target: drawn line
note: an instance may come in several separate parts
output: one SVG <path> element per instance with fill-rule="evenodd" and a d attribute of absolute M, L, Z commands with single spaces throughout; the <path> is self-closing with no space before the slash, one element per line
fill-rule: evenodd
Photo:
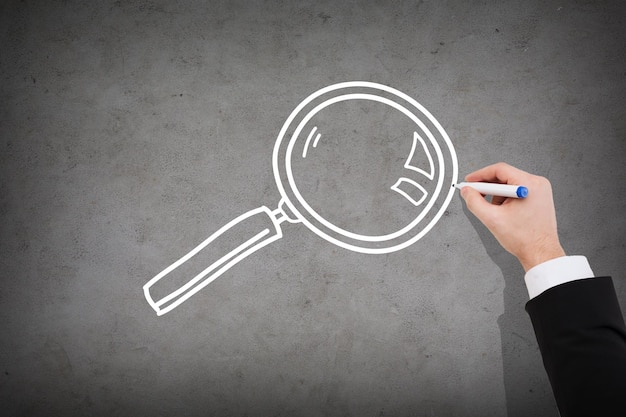
<path fill-rule="evenodd" d="M 164 270 L 144 285 L 144 294 L 148 302 L 159 316 L 164 314 L 176 307 L 210 283 L 235 264 L 248 255 L 270 243 L 282 237 L 282 232 L 278 221 L 266 207 L 261 207 L 241 215 L 224 226 L 184 256 Z M 194 256 L 226 231 L 247 218 L 264 211 L 270 218 L 277 232 L 274 236 L 264 239 L 270 233 L 270 229 L 265 229 L 217 260 L 197 275 L 182 287 L 156 302 L 152 298 L 149 290 L 152 285 Z M 179 298 L 165 308 L 160 307 L 179 296 Z M 219 270 L 205 278 L 209 274 L 221 266 Z"/>
<path fill-rule="evenodd" d="M 415 206 L 419 206 L 426 198 L 428 194 L 424 187 L 419 184 L 412 179 L 402 177 L 404 178 L 399 178 L 397 182 L 390 188 L 402 195 L 408 200 Z M 411 184 L 422 192 L 422 197 L 417 201 L 411 196 L 403 190 L 398 187 L 405 182 Z"/>
<path fill-rule="evenodd" d="M 314 139 L 313 147 L 316 148 L 319 140 L 321 136 L 321 134 L 318 134 L 315 140 Z"/>
<path fill-rule="evenodd" d="M 302 156 L 304 158 L 306 158 L 307 153 L 310 142 L 317 129 L 316 125 L 311 131 L 305 143 Z M 318 139 L 317 138 L 315 142 L 316 144 Z M 318 135 L 318 138 L 319 138 L 320 135 Z M 316 146 L 314 143 L 314 147 Z"/>
<path fill-rule="evenodd" d="M 277 209 L 271 212 L 273 217 L 276 219 L 276 224 L 281 225 L 284 221 L 288 221 L 290 223 L 298 223 L 301 221 L 296 217 L 295 219 L 290 217 L 289 216 L 285 211 L 284 208 L 285 202 L 284 198 L 280 200 L 280 201 Z"/>
<path fill-rule="evenodd" d="M 433 180 L 434 176 L 434 163 L 431 155 L 427 147 L 425 142 L 421 136 L 416 132 L 414 132 L 413 142 L 411 151 L 407 160 L 404 166 L 407 169 L 412 170 L 421 174 L 427 177 L 428 179 Z M 415 154 L 416 149 L 418 140 L 421 144 L 425 154 L 426 154 L 429 161 L 430 172 L 427 172 L 415 166 L 411 165 L 411 161 Z"/>
<path fill-rule="evenodd" d="M 171 300 L 195 285 L 198 281 L 215 269 L 228 259 L 245 249 L 251 246 L 269 233 L 269 229 L 266 229 L 255 236 L 222 257 L 212 264 L 183 286 L 169 295 L 157 302 L 157 307 L 159 307 Z"/>
<path fill-rule="evenodd" d="M 213 281 L 235 264 L 253 252 L 270 243 L 278 237 L 264 242 L 258 246 L 253 246 L 246 251 L 241 253 L 213 274 L 180 297 L 177 300 L 166 307 L 161 309 L 160 307 L 175 296 L 178 291 L 160 301 L 157 305 L 158 310 L 156 315 L 162 315 L 172 310 L 202 289 Z M 213 269 L 216 267 L 215 264 L 219 264 L 229 257 L 248 246 L 252 245 L 257 241 L 261 239 L 266 235 L 269 234 L 269 230 L 265 228 L 265 230 L 225 256 L 194 278 L 196 282 L 201 279 Z M 185 287 L 189 288 L 191 285 L 185 285 Z"/>

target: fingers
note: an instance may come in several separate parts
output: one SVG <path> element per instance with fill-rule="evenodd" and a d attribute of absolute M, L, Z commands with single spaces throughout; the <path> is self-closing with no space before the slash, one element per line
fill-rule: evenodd
<path fill-rule="evenodd" d="M 470 187 L 464 187 L 461 191 L 461 195 L 464 199 L 469 210 L 485 225 L 493 216 L 495 207 L 490 203 L 477 191 Z"/>
<path fill-rule="evenodd" d="M 469 174 L 465 178 L 466 181 L 479 182 L 492 182 L 508 184 L 518 184 L 523 181 L 523 179 L 530 175 L 526 172 L 504 163 L 500 162 L 483 168 Z"/>
<path fill-rule="evenodd" d="M 492 196 L 491 203 L 493 205 L 500 205 L 504 203 L 508 199 L 507 197 L 497 196 Z"/>

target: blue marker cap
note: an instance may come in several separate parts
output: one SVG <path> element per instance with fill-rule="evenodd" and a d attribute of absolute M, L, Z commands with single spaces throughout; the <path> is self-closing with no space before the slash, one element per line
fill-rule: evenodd
<path fill-rule="evenodd" d="M 527 187 L 521 186 L 519 186 L 516 191 L 516 196 L 517 194 L 518 198 L 524 198 L 528 196 L 528 191 Z"/>

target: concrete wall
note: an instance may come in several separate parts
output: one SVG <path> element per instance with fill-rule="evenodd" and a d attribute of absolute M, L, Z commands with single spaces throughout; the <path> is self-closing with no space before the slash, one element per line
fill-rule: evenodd
<path fill-rule="evenodd" d="M 68 1 L 5 1 L 0 7 L 0 402 L 4 415 L 185 416 L 558 416 L 524 304 L 528 300 L 522 270 L 473 217 L 456 194 L 437 226 L 413 246 L 387 255 L 364 255 L 332 245 L 301 225 L 285 224 L 283 238 L 244 260 L 178 308 L 158 318 L 143 297 L 144 283 L 234 217 L 264 204 L 274 210 L 281 197 L 272 173 L 272 151 L 277 134 L 290 112 L 310 93 L 336 82 L 362 79 L 398 88 L 425 106 L 447 130 L 458 154 L 460 176 L 500 159 L 552 180 L 563 245 L 568 253 L 587 255 L 596 274 L 613 275 L 622 307 L 626 306 L 624 267 L 626 224 L 626 116 L 626 9 L 622 1 L 160 1 Z M 380 143 L 363 147 L 362 156 L 380 152 Z M 363 209 L 349 198 L 342 202 L 344 211 Z M 384 202 L 389 189 L 365 194 Z"/>

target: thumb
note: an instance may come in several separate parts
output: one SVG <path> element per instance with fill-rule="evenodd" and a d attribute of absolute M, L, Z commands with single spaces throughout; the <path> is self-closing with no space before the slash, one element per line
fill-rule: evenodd
<path fill-rule="evenodd" d="M 484 225 L 487 219 L 491 217 L 493 212 L 494 206 L 487 202 L 483 196 L 477 191 L 470 187 L 463 187 L 461 190 L 461 195 L 465 201 L 468 208 Z"/>

